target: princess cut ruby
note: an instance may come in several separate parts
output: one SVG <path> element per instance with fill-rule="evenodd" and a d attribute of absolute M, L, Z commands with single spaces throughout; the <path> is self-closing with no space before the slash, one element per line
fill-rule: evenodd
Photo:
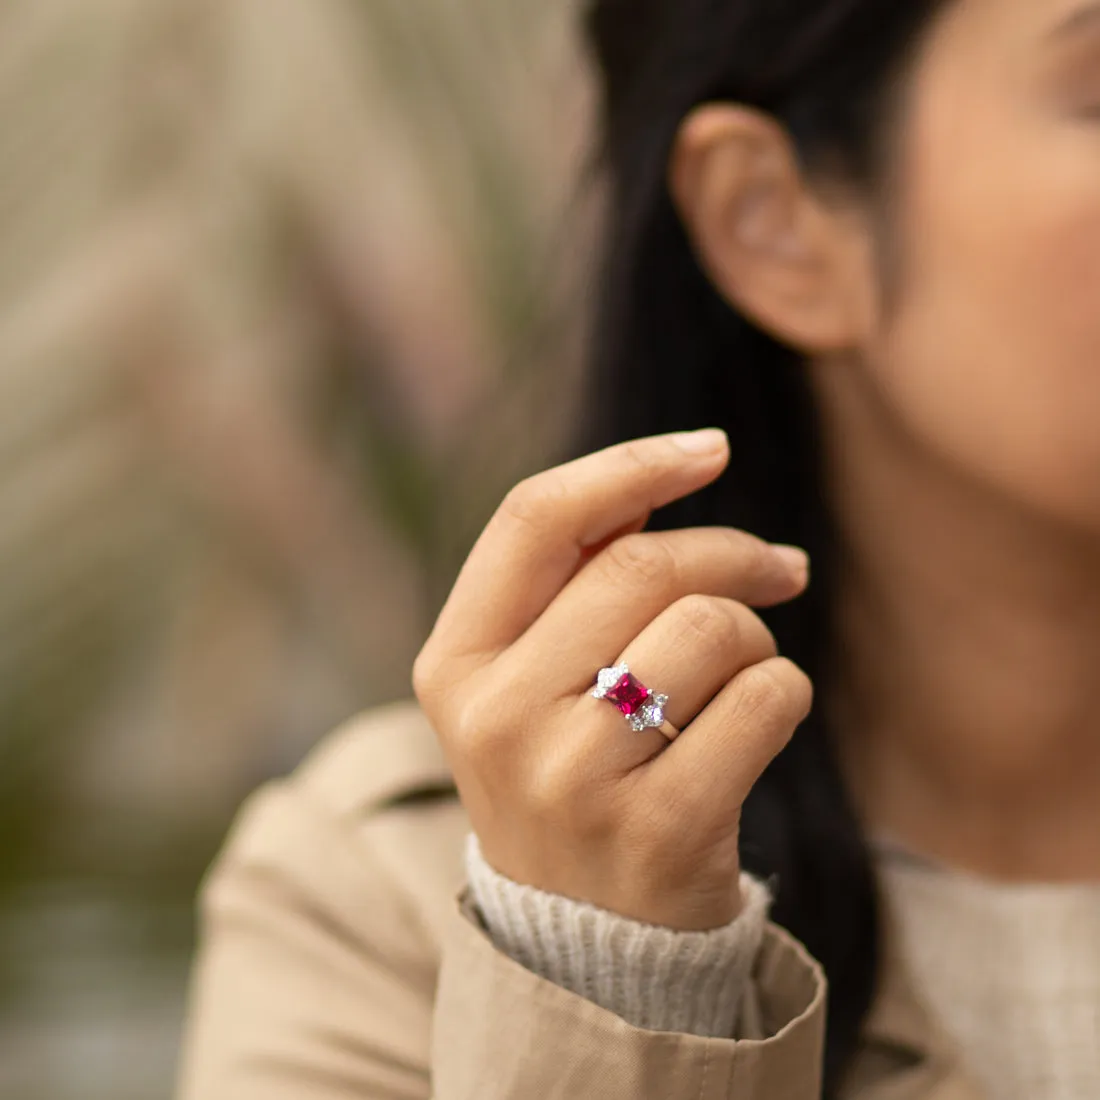
<path fill-rule="evenodd" d="M 606 699 L 615 705 L 624 715 L 629 716 L 633 715 L 645 704 L 649 697 L 649 691 L 630 673 L 626 673 L 606 695 Z"/>

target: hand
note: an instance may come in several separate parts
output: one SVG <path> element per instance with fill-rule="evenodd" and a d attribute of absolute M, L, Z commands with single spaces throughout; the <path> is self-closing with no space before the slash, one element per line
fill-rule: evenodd
<path fill-rule="evenodd" d="M 729 461 L 729 442 L 723 432 L 649 438 L 622 444 L 526 479 L 510 491 L 472 550 L 413 669 L 413 689 L 442 742 L 485 858 L 501 873 L 521 883 L 584 901 L 632 919 L 685 931 L 718 928 L 740 913 L 738 834 L 742 807 L 754 783 L 812 709 L 813 687 L 807 675 L 777 652 L 775 638 L 751 608 L 776 606 L 802 593 L 807 571 L 754 535 L 724 527 L 643 533 L 652 512 L 715 481 Z M 671 744 L 658 730 L 634 731 L 611 703 L 590 696 L 598 669 L 626 661 L 643 685 L 670 695 L 666 717 L 683 734 Z"/>

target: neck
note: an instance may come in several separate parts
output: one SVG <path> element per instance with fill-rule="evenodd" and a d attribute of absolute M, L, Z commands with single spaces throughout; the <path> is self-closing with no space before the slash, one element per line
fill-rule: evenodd
<path fill-rule="evenodd" d="M 918 852 L 975 873 L 1005 880 L 1058 881 L 1100 880 L 1100 535 L 1088 536 L 1035 514 L 905 449 L 897 433 L 860 447 L 861 433 L 847 431 L 830 441 L 834 501 L 842 545 L 835 607 L 838 635 L 828 698 L 841 766 L 866 832 L 887 831 Z"/>

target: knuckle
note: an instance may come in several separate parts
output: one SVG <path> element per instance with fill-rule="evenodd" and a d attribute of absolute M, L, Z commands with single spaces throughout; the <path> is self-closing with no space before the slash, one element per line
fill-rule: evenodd
<path fill-rule="evenodd" d="M 450 719 L 444 732 L 448 736 L 448 740 L 462 751 L 465 756 L 475 753 L 485 732 L 483 721 L 483 711 L 477 698 L 468 698 L 453 708 Z"/>
<path fill-rule="evenodd" d="M 424 647 L 419 652 L 413 662 L 411 673 L 411 681 L 415 694 L 422 699 L 426 698 L 434 693 L 441 678 L 439 662 L 435 655 L 428 647 Z"/>
<path fill-rule="evenodd" d="M 775 636 L 762 619 L 746 606 L 728 598 L 692 593 L 678 601 L 674 611 L 683 625 L 681 629 L 690 641 L 704 640 L 711 645 L 717 640 L 731 657 L 743 657 L 747 655 L 754 660 L 764 660 L 777 654 L 778 648 Z"/>
<path fill-rule="evenodd" d="M 514 679 L 495 670 L 487 670 L 466 680 L 461 692 L 447 698 L 447 716 L 440 732 L 456 753 L 483 777 L 494 782 L 512 782 L 520 769 L 526 767 L 531 754 L 530 745 L 541 727 L 538 700 L 517 687 Z"/>
<path fill-rule="evenodd" d="M 796 665 L 785 657 L 779 657 L 761 663 L 746 670 L 742 685 L 743 704 L 752 712 L 767 710 L 798 711 L 804 717 L 812 707 L 813 695 L 813 684 L 809 677 Z"/>
<path fill-rule="evenodd" d="M 731 556 L 736 562 L 739 572 L 750 578 L 769 577 L 784 568 L 776 556 L 770 543 L 746 530 L 735 528 L 727 528 L 723 530 L 728 543 Z"/>
<path fill-rule="evenodd" d="M 744 636 L 747 640 L 751 639 L 752 655 L 761 660 L 775 658 L 779 653 L 778 642 L 774 633 L 756 613 L 746 608 L 743 623 Z"/>
<path fill-rule="evenodd" d="M 787 684 L 775 668 L 773 662 L 769 661 L 749 667 L 743 674 L 741 682 L 741 701 L 744 708 L 751 713 L 773 709 L 785 703 L 787 695 Z"/>
<path fill-rule="evenodd" d="M 498 513 L 503 518 L 526 526 L 541 527 L 545 525 L 566 497 L 567 488 L 560 474 L 555 471 L 547 472 L 524 479 L 510 489 L 503 500 Z"/>
<path fill-rule="evenodd" d="M 480 760 L 495 754 L 501 749 L 506 736 L 507 725 L 502 719 L 502 711 L 491 692 L 481 690 L 469 694 L 453 708 L 449 727 L 450 739 L 467 758 Z"/>
<path fill-rule="evenodd" d="M 812 712 L 815 695 L 814 681 L 800 667 L 785 658 L 781 658 L 789 668 L 789 688 L 792 700 L 800 716 L 800 722 Z"/>
<path fill-rule="evenodd" d="M 720 631 L 727 636 L 732 635 L 735 643 L 739 642 L 744 632 L 744 625 L 733 604 L 729 601 L 700 594 L 691 594 L 678 601 L 675 607 L 675 613 L 681 622 L 686 633 L 711 639 Z"/>
<path fill-rule="evenodd" d="M 651 442 L 634 440 L 622 444 L 622 455 L 631 464 L 648 476 L 666 467 L 668 455 L 658 456 Z M 670 451 L 676 451 L 675 446 L 669 442 L 668 447 Z M 682 452 L 676 452 L 682 462 L 683 456 Z"/>
<path fill-rule="evenodd" d="M 763 539 L 746 531 L 736 531 L 738 548 L 747 569 L 756 574 L 768 575 L 776 572 L 777 568 L 782 568 L 770 544 Z"/>
<path fill-rule="evenodd" d="M 673 584 L 678 569 L 675 555 L 665 542 L 650 535 L 640 533 L 626 536 L 615 541 L 604 551 L 605 563 L 608 572 L 617 577 L 627 576 L 631 579 L 640 579 L 648 584 L 659 582 Z"/>
<path fill-rule="evenodd" d="M 530 813 L 538 819 L 545 821 L 568 820 L 571 825 L 575 824 L 574 804 L 576 797 L 576 781 L 568 769 L 557 766 L 548 766 L 536 770 L 528 779 L 526 790 L 526 800 Z"/>

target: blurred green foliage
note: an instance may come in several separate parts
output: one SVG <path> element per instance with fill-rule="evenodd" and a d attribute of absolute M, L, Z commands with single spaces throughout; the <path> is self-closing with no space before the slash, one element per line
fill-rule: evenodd
<path fill-rule="evenodd" d="M 510 484 L 554 459 L 574 417 L 587 251 L 599 205 L 577 189 L 587 146 L 588 93 L 567 6 L 501 1 L 228 0 L 214 5 L 172 0 L 36 0 L 0 12 L 0 525 L 0 1096 L 14 1100 L 126 1100 L 169 1095 L 199 879 L 247 791 L 293 766 L 331 726 L 358 709 L 411 693 L 407 670 L 476 534 Z"/>

